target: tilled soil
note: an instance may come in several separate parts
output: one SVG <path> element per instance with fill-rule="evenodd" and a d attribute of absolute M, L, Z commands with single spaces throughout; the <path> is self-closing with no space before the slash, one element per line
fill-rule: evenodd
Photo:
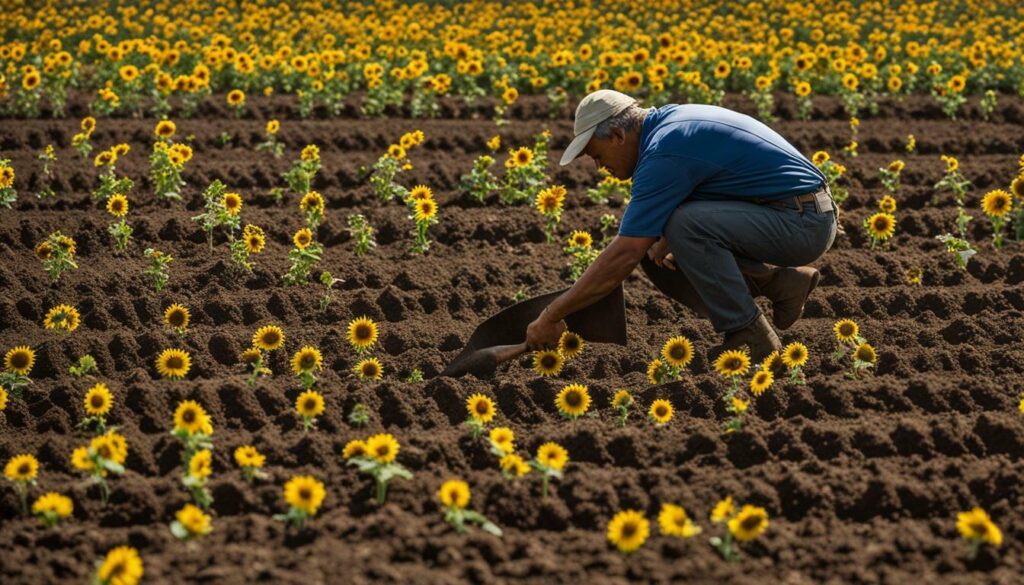
<path fill-rule="evenodd" d="M 824 274 L 800 321 L 781 337 L 809 345 L 806 385 L 779 384 L 754 402 L 743 432 L 722 436 L 724 383 L 710 369 L 704 352 L 719 341 L 709 324 L 659 293 L 638 269 L 625 283 L 629 345 L 590 345 L 554 379 L 537 378 L 525 358 L 501 367 L 493 379 L 438 377 L 481 320 L 512 303 L 514 293 L 538 294 L 569 285 L 562 243 L 546 243 L 535 208 L 473 203 L 456 192 L 457 183 L 497 130 L 503 139 L 497 170 L 508 147 L 531 144 L 534 133 L 552 130 L 551 180 L 570 189 L 559 234 L 585 228 L 598 237 L 599 216 L 622 213 L 621 201 L 597 207 L 583 196 L 598 178 L 587 162 L 560 169 L 556 162 L 572 133 L 571 111 L 549 120 L 545 102 L 526 98 L 512 109 L 510 125 L 495 128 L 486 103 L 445 102 L 445 119 L 416 120 L 397 110 L 385 119 L 360 119 L 351 106 L 338 118 L 297 119 L 288 98 L 252 98 L 250 114 L 237 121 L 213 105 L 178 123 L 178 136 L 194 135 L 184 202 L 156 201 L 147 174 L 154 119 L 100 119 L 92 141 L 98 149 L 126 141 L 133 149 L 117 166 L 136 181 L 128 217 L 136 237 L 127 253 L 115 253 L 106 229 L 112 218 L 90 196 L 98 170 L 69 147 L 79 119 L 0 120 L 0 157 L 13 159 L 19 199 L 13 210 L 0 211 L 0 349 L 30 344 L 37 352 L 31 387 L 0 414 L 0 461 L 22 452 L 37 454 L 42 468 L 33 496 L 57 490 L 74 498 L 75 516 L 55 531 L 18 515 L 14 489 L 0 490 L 0 581 L 11 584 L 84 582 L 104 552 L 122 543 L 138 547 L 150 583 L 445 583 L 554 582 L 907 583 L 1018 583 L 1022 572 L 1024 420 L 1017 409 L 1024 370 L 1024 250 L 1014 241 L 995 251 L 977 207 L 983 192 L 1010 184 L 1024 148 L 1024 106 L 1007 95 L 990 123 L 969 108 L 967 119 L 950 123 L 926 97 L 883 104 L 879 115 L 861 120 L 859 158 L 837 157 L 849 138 L 848 123 L 835 100 L 819 99 L 814 122 L 792 120 L 792 104 L 783 98 L 775 128 L 807 155 L 824 148 L 847 165 L 849 190 L 835 247 L 816 263 Z M 320 146 L 323 168 L 313 184 L 327 199 L 327 215 L 316 237 L 326 248 L 321 268 L 344 280 L 327 310 L 320 312 L 321 285 L 281 286 L 292 234 L 304 224 L 294 193 L 277 205 L 269 193 L 305 143 Z M 182 399 L 198 400 L 214 418 L 213 532 L 195 544 L 180 544 L 166 527 L 189 496 L 180 483 L 180 444 L 169 434 L 174 406 Z M 415 167 L 400 182 L 431 185 L 441 206 L 433 244 L 424 258 L 408 253 L 411 223 L 402 204 L 379 205 L 359 172 L 405 131 L 423 129 L 427 142 L 409 153 Z M 520 454 L 553 440 L 568 448 L 571 463 L 546 500 L 536 476 L 514 483 L 503 479 L 482 440 L 472 440 L 463 427 L 466 397 L 478 391 L 496 398 L 500 422 L 514 429 Z M 70 469 L 70 451 L 84 442 L 82 395 L 99 380 L 116 394 L 112 420 L 130 442 L 126 475 L 112 480 L 108 506 Z M 233 273 L 223 237 L 212 252 L 193 216 L 201 212 L 200 191 L 216 178 L 244 195 L 243 222 L 263 226 L 269 240 L 252 276 Z M 956 209 L 948 193 L 934 206 L 931 187 L 945 171 L 939 153 L 955 155 L 973 186 L 971 234 L 980 253 L 960 272 L 934 236 L 952 230 Z M 743 546 L 743 562 L 728 564 L 707 543 L 712 505 L 725 495 L 768 509 L 771 526 L 757 542 Z M 390 432 L 402 443 L 398 460 L 416 476 L 393 482 L 386 506 L 372 505 L 372 484 L 340 458 L 343 444 L 377 432 Z M 317 429 L 305 434 L 292 408 L 300 386 L 289 370 L 288 357 L 306 343 L 321 348 L 326 365 L 318 384 L 328 403 Z M 907 162 L 898 199 L 898 230 L 890 249 L 869 250 L 861 224 L 882 194 L 877 169 L 897 157 Z M 434 494 L 442 481 L 455 475 L 470 482 L 473 507 L 505 529 L 501 539 L 476 531 L 460 536 L 445 523 Z M 270 517 L 285 510 L 281 485 L 297 473 L 314 475 L 328 485 L 324 506 L 304 531 L 288 530 Z M 852 317 L 880 355 L 875 373 L 850 381 L 833 358 L 832 323 Z M 351 371 L 357 357 L 345 342 L 345 325 L 360 314 L 380 322 L 384 381 L 362 384 Z M 275 376 L 248 387 L 237 356 L 262 324 L 281 324 L 288 342 L 269 362 Z M 665 339 L 680 332 L 693 340 L 698 354 L 682 382 L 650 386 L 644 370 Z M 986 548 L 970 563 L 955 528 L 956 512 L 983 506 L 1005 533 L 1002 549 Z M 625 557 L 607 544 L 607 520 L 624 508 L 643 510 L 652 522 L 652 536 L 640 551 Z M 77 239 L 79 267 L 51 285 L 32 248 L 55 229 Z M 668 426 L 655 429 L 638 410 L 618 429 L 609 401 L 616 388 L 631 389 L 644 411 L 654 398 L 669 398 L 678 413 Z M 567 422 L 554 409 L 554 394 L 570 381 L 589 385 L 600 417 Z M 706 533 L 686 541 L 659 536 L 655 520 L 662 501 L 684 505 Z M 231 458 L 234 448 L 251 443 L 267 455 L 268 480 L 248 486 Z M 194 363 L 186 381 L 159 380 L 153 361 L 164 348 L 188 350 Z M 142 274 L 146 246 L 172 254 L 169 287 L 157 295 Z M 80 328 L 63 338 L 41 327 L 48 307 L 73 303 L 83 315 Z M 357 258 L 345 218 L 362 212 L 377 229 L 378 248 Z M 52 201 L 34 198 L 43 185 L 37 153 L 51 142 L 59 157 Z M 254 152 L 267 118 L 281 118 L 285 157 Z M 190 308 L 193 321 L 183 336 L 162 327 L 163 309 L 176 301 Z M 97 359 L 99 376 L 72 378 L 67 368 L 86 352 Z M 352 428 L 346 417 L 358 401 L 371 410 L 368 428 Z M 924 269 L 922 286 L 907 285 L 904 272 L 913 266 Z M 403 382 L 414 367 L 424 371 L 426 382 Z M 749 111 L 746 99 L 731 95 L 726 105 Z M 909 132 L 918 140 L 914 154 L 903 149 Z M 218 145 L 222 131 L 234 137 L 227 147 Z M 85 101 L 77 100 L 69 111 L 80 116 Z"/>

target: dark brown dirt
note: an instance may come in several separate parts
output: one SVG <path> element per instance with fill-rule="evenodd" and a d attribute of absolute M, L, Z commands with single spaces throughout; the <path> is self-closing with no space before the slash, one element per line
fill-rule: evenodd
<path fill-rule="evenodd" d="M 153 119 L 100 119 L 92 141 L 100 149 L 125 140 L 133 149 L 118 167 L 136 180 L 129 220 L 137 232 L 129 253 L 115 254 L 106 228 L 111 219 L 90 197 L 97 170 L 69 147 L 78 119 L 0 120 L 0 156 L 13 159 L 20 196 L 14 210 L 0 211 L 0 350 L 27 343 L 38 351 L 31 388 L 0 415 L 0 462 L 20 452 L 36 453 L 43 467 L 33 495 L 56 489 L 74 498 L 75 516 L 57 531 L 17 516 L 17 498 L 9 486 L 0 491 L 0 581 L 13 584 L 83 582 L 105 550 L 125 542 L 140 549 L 149 583 L 337 583 L 661 582 L 740 583 L 1018 583 L 1024 567 L 1024 422 L 1017 408 L 1024 370 L 1024 250 L 1018 242 L 992 250 L 985 219 L 971 225 L 980 252 L 966 272 L 958 271 L 933 236 L 951 229 L 956 210 L 949 198 L 932 207 L 930 187 L 944 172 L 939 153 L 955 154 L 975 187 L 969 202 L 1011 181 L 1024 145 L 1021 101 L 1004 96 L 995 121 L 948 122 L 927 98 L 884 105 L 880 117 L 862 119 L 859 158 L 845 160 L 851 194 L 841 219 L 846 231 L 819 264 L 825 277 L 785 341 L 801 340 L 811 348 L 807 386 L 777 386 L 754 403 L 746 431 L 726 439 L 721 436 L 723 383 L 709 370 L 704 352 L 718 341 L 709 324 L 660 295 L 638 271 L 625 282 L 630 345 L 590 347 L 555 380 L 538 379 L 522 361 L 502 367 L 493 380 L 435 378 L 468 337 L 475 323 L 507 304 L 520 287 L 531 295 L 567 285 L 561 245 L 546 244 L 534 208 L 475 204 L 456 196 L 456 183 L 495 132 L 485 102 L 471 108 L 446 103 L 447 119 L 423 121 L 395 115 L 387 119 L 295 119 L 288 98 L 252 99 L 254 114 L 236 122 L 212 105 L 194 119 L 177 119 L 179 136 L 194 135 L 195 159 L 186 166 L 187 197 L 174 204 L 154 200 L 147 176 Z M 314 185 L 328 200 L 328 215 L 317 236 L 327 249 L 321 267 L 345 280 L 327 312 L 318 312 L 321 286 L 281 287 L 291 236 L 302 224 L 294 195 L 278 206 L 267 193 L 306 143 L 320 145 L 324 166 Z M 204 404 L 215 422 L 214 532 L 194 546 L 179 544 L 166 527 L 188 496 L 180 485 L 180 447 L 168 433 L 175 404 L 186 397 Z M 521 451 L 554 439 L 568 448 L 572 462 L 550 498 L 541 499 L 539 481 L 506 482 L 486 449 L 463 433 L 464 399 L 476 391 L 496 397 L 502 422 L 514 428 Z M 428 256 L 410 256 L 407 213 L 398 203 L 380 207 L 357 172 L 404 132 L 422 128 L 428 141 L 410 154 L 416 168 L 400 180 L 431 185 L 442 207 Z M 108 507 L 71 472 L 69 455 L 87 436 L 77 428 L 85 389 L 103 379 L 117 396 L 112 418 L 129 440 L 128 473 L 114 481 Z M 299 391 L 282 351 L 273 356 L 274 377 L 248 388 L 236 358 L 257 327 L 270 322 L 284 326 L 288 356 L 304 343 L 321 347 L 326 367 L 319 385 L 328 402 L 317 431 L 304 435 L 291 407 Z M 195 222 L 200 190 L 216 178 L 244 195 L 243 221 L 265 227 L 269 241 L 251 278 L 231 275 L 223 241 L 211 252 Z M 553 180 L 571 191 L 560 232 L 597 228 L 600 214 L 623 210 L 592 205 L 582 195 L 596 177 L 585 163 L 561 169 L 553 163 L 572 133 L 568 115 L 549 122 L 543 102 L 525 98 L 501 133 L 504 148 L 529 144 L 534 133 L 551 128 Z M 681 503 L 707 532 L 686 542 L 655 535 L 629 558 L 608 547 L 605 525 L 619 508 L 642 509 L 653 522 L 662 501 Z M 399 458 L 416 476 L 393 484 L 387 506 L 375 508 L 369 482 L 340 460 L 344 442 L 380 431 L 392 432 L 403 445 Z M 744 562 L 728 565 L 707 544 L 710 508 L 724 495 L 767 508 L 772 524 L 761 540 L 744 547 Z M 876 170 L 897 157 L 906 161 L 893 249 L 869 251 L 860 224 L 882 193 Z M 806 154 L 825 148 L 837 156 L 849 129 L 835 101 L 821 100 L 817 121 L 788 120 L 791 105 L 783 101 L 777 129 Z M 451 475 L 470 481 L 475 507 L 507 530 L 503 540 L 478 532 L 458 536 L 444 522 L 434 492 Z M 880 353 L 876 374 L 850 382 L 831 359 L 833 321 L 853 317 Z M 296 473 L 311 473 L 328 484 L 324 508 L 305 531 L 289 531 L 269 517 L 284 510 L 281 485 Z M 347 320 L 364 313 L 380 322 L 385 381 L 363 385 L 349 372 L 356 358 L 343 340 Z M 683 382 L 651 388 L 643 371 L 664 340 L 680 331 L 694 341 L 699 354 Z M 1005 544 L 967 563 L 955 526 L 956 512 L 982 505 L 1004 531 Z M 625 429 L 616 428 L 608 403 L 615 388 L 631 389 L 645 408 L 656 397 L 670 398 L 678 414 L 668 427 L 655 429 L 636 412 Z M 80 268 L 51 285 L 31 249 L 57 228 L 77 239 Z M 589 384 L 602 417 L 569 424 L 554 411 L 554 394 L 569 381 Z M 230 455 L 246 442 L 266 453 L 271 481 L 245 485 Z M 186 382 L 159 381 L 153 359 L 167 347 L 187 348 L 194 364 Z M 157 295 L 142 275 L 146 245 L 173 254 L 169 289 Z M 358 210 L 377 228 L 380 246 L 363 259 L 356 258 L 344 221 Z M 80 329 L 61 339 L 40 326 L 47 307 L 72 303 L 83 313 Z M 42 187 L 36 154 L 49 142 L 58 149 L 57 199 L 41 202 L 32 194 Z M 266 118 L 282 118 L 283 159 L 253 152 Z M 162 328 L 161 313 L 173 301 L 189 306 L 193 320 L 184 338 Z M 97 358 L 100 377 L 71 378 L 66 369 L 85 352 Z M 350 427 L 345 418 L 357 400 L 368 405 L 373 419 L 367 431 Z M 903 272 L 912 265 L 925 269 L 923 287 L 905 285 Z M 400 382 L 416 366 L 428 376 L 425 383 Z M 917 136 L 917 153 L 902 150 L 908 132 Z M 230 147 L 217 146 L 224 130 L 235 136 Z M 732 97 L 726 104 L 747 110 L 746 99 Z"/>

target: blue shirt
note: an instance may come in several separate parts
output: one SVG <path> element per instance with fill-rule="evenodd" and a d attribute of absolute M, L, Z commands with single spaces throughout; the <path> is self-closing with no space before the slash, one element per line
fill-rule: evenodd
<path fill-rule="evenodd" d="M 780 199 L 814 191 L 826 181 L 824 175 L 793 146 L 768 126 L 751 117 L 722 107 L 696 104 L 673 105 L 651 108 L 644 121 L 640 136 L 639 157 L 632 179 L 631 198 L 620 224 L 619 235 L 635 237 L 659 237 L 674 210 L 686 200 L 732 200 L 748 198 Z"/>

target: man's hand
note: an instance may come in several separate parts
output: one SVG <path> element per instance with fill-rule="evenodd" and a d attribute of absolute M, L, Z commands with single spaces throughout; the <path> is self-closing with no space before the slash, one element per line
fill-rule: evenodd
<path fill-rule="evenodd" d="M 561 335 L 567 328 L 564 320 L 558 321 L 552 321 L 547 318 L 547 311 L 545 310 L 528 326 L 526 334 L 526 342 L 528 349 L 535 351 L 546 349 L 551 349 L 556 348 Z"/>
<path fill-rule="evenodd" d="M 647 254 L 649 259 L 653 261 L 656 265 L 672 270 L 677 270 L 673 255 L 669 250 L 667 241 L 665 237 L 661 237 L 654 245 L 649 248 Z"/>

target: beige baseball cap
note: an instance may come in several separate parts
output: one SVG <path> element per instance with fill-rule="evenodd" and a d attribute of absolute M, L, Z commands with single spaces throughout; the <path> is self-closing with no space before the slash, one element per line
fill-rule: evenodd
<path fill-rule="evenodd" d="M 620 113 L 633 104 L 637 103 L 636 99 L 617 91 L 606 89 L 602 89 L 586 95 L 578 105 L 575 113 L 574 126 L 574 138 L 563 154 L 560 161 L 561 166 L 567 165 L 579 156 L 589 142 L 595 131 L 598 124 Z"/>

